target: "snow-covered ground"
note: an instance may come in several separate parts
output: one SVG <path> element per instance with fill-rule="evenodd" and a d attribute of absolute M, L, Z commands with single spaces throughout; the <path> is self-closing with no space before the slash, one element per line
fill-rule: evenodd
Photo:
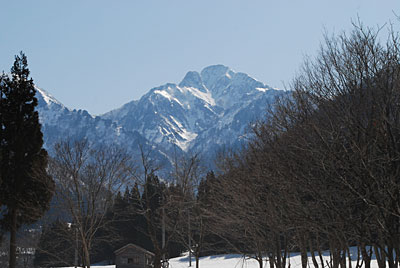
<path fill-rule="evenodd" d="M 250 268 L 258 268 L 258 262 L 253 259 L 247 259 L 243 258 L 243 256 L 235 254 L 230 254 L 226 255 L 220 255 L 204 257 L 200 258 L 200 268 L 237 268 L 241 267 Z M 187 268 L 189 264 L 189 260 L 187 256 L 181 257 L 175 258 L 170 260 L 170 268 Z M 192 267 L 195 267 L 195 261 L 193 257 L 192 262 Z"/>
<path fill-rule="evenodd" d="M 95 266 L 91 266 L 91 268 L 116 268 L 116 266 L 114 265 L 109 265 L 101 266 L 93 265 Z M 58 267 L 61 268 L 76 268 L 74 267 Z"/>
<path fill-rule="evenodd" d="M 200 260 L 200 268 L 257 268 L 260 266 L 256 260 L 249 258 L 245 258 L 241 255 L 233 254 L 228 254 L 226 255 L 222 255 L 203 257 Z M 188 260 L 188 256 L 175 258 L 170 260 L 170 268 L 187 268 L 189 263 Z M 301 257 L 299 253 L 292 253 L 287 265 L 287 267 L 290 261 L 290 268 L 301 268 Z M 352 267 L 356 267 L 357 259 L 357 251 L 356 247 L 351 249 L 352 261 Z M 329 261 L 329 252 L 324 252 L 324 261 L 326 267 L 326 261 Z M 371 264 L 371 268 L 378 268 L 376 260 L 372 260 Z M 309 267 L 313 267 L 311 256 L 309 253 Z M 269 262 L 264 262 L 263 267 L 269 268 Z M 192 267 L 195 267 L 195 261 L 196 260 L 192 259 Z M 316 255 L 318 263 L 319 261 L 319 257 Z"/>
<path fill-rule="evenodd" d="M 257 268 L 260 266 L 256 260 L 249 258 L 245 258 L 241 255 L 233 254 L 223 255 L 209 256 L 200 258 L 200 268 Z M 189 260 L 187 255 L 180 257 L 171 259 L 169 262 L 169 268 L 189 268 Z M 301 268 L 301 258 L 300 254 L 296 253 L 292 253 L 289 260 L 291 268 Z M 351 252 L 352 258 L 352 267 L 356 267 L 357 259 L 356 248 L 352 248 Z M 94 268 L 115 268 L 115 265 L 109 265 L 107 266 L 91 266 Z M 324 252 L 324 262 L 329 261 L 329 252 Z M 371 268 L 378 268 L 376 260 L 372 260 L 371 264 Z M 313 267 L 312 263 L 311 256 L 309 256 L 309 267 Z M 264 261 L 264 267 L 269 267 L 269 263 Z M 195 267 L 195 261 L 192 257 L 192 267 Z M 317 255 L 317 259 L 319 262 L 319 258 Z"/>

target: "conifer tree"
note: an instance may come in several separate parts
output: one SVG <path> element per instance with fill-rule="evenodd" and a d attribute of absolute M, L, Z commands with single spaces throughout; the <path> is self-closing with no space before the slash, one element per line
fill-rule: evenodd
<path fill-rule="evenodd" d="M 75 236 L 74 231 L 70 224 L 69 224 L 58 219 L 50 225 L 43 228 L 41 236 L 37 247 L 35 253 L 34 263 L 34 267 L 62 266 L 69 266 L 73 264 L 74 260 L 74 238 Z"/>
<path fill-rule="evenodd" d="M 10 232 L 10 244 L 9 267 L 14 268 L 16 264 L 16 232 L 22 224 L 31 224 L 38 220 L 48 208 L 54 191 L 54 180 L 46 173 L 47 161 L 47 153 L 43 147 L 43 139 L 37 111 L 34 110 L 38 102 L 35 96 L 36 92 L 33 81 L 29 76 L 29 72 L 26 56 L 21 52 L 15 59 L 10 75 L 3 75 L 0 84 L 1 101 L 0 103 L 1 135 L 0 139 L 1 169 L 0 201 L 2 206 L 1 215 L 1 225 L 5 230 Z"/>

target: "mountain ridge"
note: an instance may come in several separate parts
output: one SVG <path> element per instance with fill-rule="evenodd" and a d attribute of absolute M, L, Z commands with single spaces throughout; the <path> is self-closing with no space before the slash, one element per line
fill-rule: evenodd
<path fill-rule="evenodd" d="M 49 149 L 59 139 L 67 137 L 75 139 L 86 138 L 97 144 L 104 143 L 115 143 L 137 153 L 137 143 L 145 144 L 149 148 L 157 148 L 156 157 L 171 162 L 170 155 L 177 150 L 183 153 L 191 151 L 200 151 L 208 154 L 225 145 L 231 146 L 241 144 L 246 134 L 246 129 L 251 122 L 261 118 L 277 96 L 284 95 L 285 91 L 272 88 L 244 73 L 236 72 L 224 65 L 210 65 L 199 72 L 195 71 L 188 71 L 180 83 L 168 83 L 151 89 L 138 100 L 131 101 L 118 108 L 94 117 L 84 110 L 72 110 L 66 107 L 43 89 L 37 88 L 39 102 L 38 109 L 46 144 Z"/>

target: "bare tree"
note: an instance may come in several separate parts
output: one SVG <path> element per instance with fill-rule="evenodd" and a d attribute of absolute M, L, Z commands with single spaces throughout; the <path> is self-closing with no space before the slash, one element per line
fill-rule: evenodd
<path fill-rule="evenodd" d="M 222 173 L 219 177 L 220 185 L 216 202 L 218 209 L 214 215 L 220 219 L 218 232 L 224 236 L 224 229 L 235 230 L 230 237 L 240 241 L 249 241 L 244 248 L 236 247 L 240 250 L 251 252 L 257 256 L 269 256 L 270 265 L 281 267 L 287 265 L 282 251 L 289 246 L 272 242 L 271 237 L 278 237 L 277 241 L 292 241 L 294 248 L 301 251 L 302 267 L 308 267 L 307 251 L 312 251 L 312 264 L 316 267 L 351 267 L 350 246 L 357 245 L 359 249 L 358 266 L 362 257 L 366 267 L 370 267 L 371 253 L 367 246 L 372 246 L 380 267 L 398 267 L 400 238 L 398 234 L 400 223 L 399 207 L 400 201 L 398 178 L 400 170 L 400 109 L 398 104 L 400 99 L 399 87 L 400 68 L 398 38 L 394 32 L 384 46 L 378 42 L 378 32 L 355 25 L 354 31 L 348 36 L 344 34 L 337 37 L 327 38 L 317 58 L 306 62 L 300 76 L 295 79 L 292 85 L 294 90 L 290 97 L 277 102 L 269 118 L 254 127 L 254 138 L 244 150 L 223 159 Z M 330 260 L 325 263 L 322 254 L 323 249 L 330 249 Z M 319 261 L 313 251 L 319 252 Z M 258 261 L 262 264 L 262 257 Z"/>
<path fill-rule="evenodd" d="M 143 146 L 139 146 L 141 154 L 140 161 L 137 172 L 135 173 L 134 180 L 141 194 L 140 203 L 135 212 L 144 216 L 146 223 L 147 230 L 140 230 L 149 237 L 153 245 L 153 248 L 155 255 L 153 262 L 153 266 L 156 268 L 160 268 L 167 265 L 166 255 L 168 251 L 168 246 L 175 232 L 172 227 L 167 234 L 165 227 L 166 213 L 170 213 L 166 210 L 167 204 L 167 199 L 165 198 L 167 186 L 165 182 L 156 175 L 162 168 L 161 164 L 154 160 L 151 154 L 152 150 L 145 150 Z M 177 220 L 171 217 L 175 221 L 170 223 L 170 226 L 177 226 Z"/>
<path fill-rule="evenodd" d="M 205 169 L 202 165 L 202 162 L 199 154 L 193 154 L 187 153 L 179 158 L 175 153 L 174 165 L 174 169 L 169 180 L 171 184 L 167 192 L 168 210 L 175 212 L 170 214 L 175 220 L 167 219 L 167 229 L 174 229 L 175 235 L 175 239 L 181 243 L 187 248 L 189 255 L 189 266 L 191 266 L 191 259 L 193 254 L 196 261 L 196 267 L 198 268 L 200 255 L 205 245 L 204 240 L 207 232 L 206 228 L 207 224 L 206 215 L 199 194 L 199 188 L 202 180 L 205 175 Z M 169 223 L 175 223 L 171 226 Z"/>
<path fill-rule="evenodd" d="M 106 214 L 112 205 L 114 195 L 132 177 L 132 167 L 130 159 L 124 150 L 113 146 L 97 148 L 91 147 L 87 141 L 64 141 L 55 145 L 54 156 L 51 161 L 49 170 L 57 183 L 57 204 L 67 216 L 67 219 L 71 221 L 72 228 L 75 229 L 77 242 L 82 248 L 82 262 L 85 267 L 90 267 L 90 255 L 96 233 L 108 224 Z"/>
<path fill-rule="evenodd" d="M 399 97 L 399 60 L 398 39 L 395 33 L 384 47 L 377 42 L 378 33 L 357 25 L 351 36 L 342 35 L 336 38 L 328 38 L 317 59 L 306 63 L 302 74 L 292 83 L 295 91 L 291 98 L 277 106 L 272 120 L 263 125 L 258 137 L 264 149 L 273 152 L 273 158 L 277 160 L 273 166 L 280 181 L 288 182 L 284 189 L 291 191 L 291 207 L 295 208 L 291 214 L 297 227 L 302 226 L 302 222 L 326 237 L 332 256 L 331 267 L 345 266 L 345 258 L 349 253 L 349 245 L 357 243 L 368 267 L 371 253 L 367 253 L 366 244 L 373 245 L 380 266 L 384 266 L 385 260 L 394 268 L 398 263 L 398 239 L 397 233 L 399 222 L 397 193 L 399 185 L 394 178 L 398 176 L 398 167 L 399 111 L 397 104 Z M 307 244 L 298 239 L 299 246 L 305 253 Z M 303 268 L 307 261 L 304 257 Z"/>

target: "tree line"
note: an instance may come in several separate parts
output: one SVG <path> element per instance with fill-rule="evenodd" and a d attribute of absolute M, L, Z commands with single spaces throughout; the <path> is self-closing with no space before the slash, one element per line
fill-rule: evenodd
<path fill-rule="evenodd" d="M 220 165 L 222 172 L 218 178 L 214 203 L 217 232 L 228 240 L 233 236 L 239 243 L 238 251 L 255 257 L 262 268 L 264 261 L 268 261 L 271 268 L 289 267 L 290 252 L 297 251 L 301 253 L 302 267 L 352 267 L 351 258 L 356 262 L 356 267 L 371 267 L 371 259 L 376 258 L 379 267 L 398 267 L 400 259 L 400 183 L 400 82 L 399 37 L 393 30 L 384 44 L 378 41 L 379 32 L 357 25 L 349 35 L 343 34 L 336 37 L 327 37 L 317 57 L 306 61 L 300 74 L 292 84 L 293 91 L 289 97 L 280 99 L 273 108 L 269 118 L 254 125 L 253 130 L 254 138 L 240 151 L 225 153 L 221 158 Z M 357 247 L 357 253 L 353 257 L 349 247 Z M 329 259 L 323 258 L 324 250 L 329 250 Z M 311 254 L 310 263 L 307 253 Z"/>
<path fill-rule="evenodd" d="M 163 178 L 158 177 L 160 166 L 152 161 L 150 152 L 141 152 L 140 164 L 131 162 L 131 158 L 121 149 L 112 150 L 109 146 L 95 149 L 86 141 L 70 141 L 57 144 L 55 152 L 49 163 L 49 172 L 56 181 L 56 190 L 52 205 L 56 212 L 48 214 L 52 220 L 42 231 L 33 263 L 35 267 L 68 266 L 74 265 L 89 267 L 91 263 L 102 261 L 113 263 L 114 251 L 129 243 L 133 243 L 155 253 L 153 267 L 165 267 L 169 258 L 179 256 L 182 252 L 190 249 L 197 261 L 210 247 L 203 247 L 206 242 L 210 244 L 217 238 L 207 235 L 207 221 L 203 213 L 205 206 L 212 206 L 206 199 L 209 195 L 206 184 L 207 179 L 214 176 L 210 172 L 207 176 L 201 168 L 199 156 L 185 157 L 176 157 L 175 170 Z M 101 161 L 97 160 L 100 155 Z"/>

